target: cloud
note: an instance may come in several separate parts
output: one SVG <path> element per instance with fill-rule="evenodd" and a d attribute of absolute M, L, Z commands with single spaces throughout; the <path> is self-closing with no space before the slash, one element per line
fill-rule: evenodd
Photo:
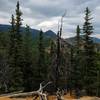
<path fill-rule="evenodd" d="M 100 34 L 92 34 L 94 35 L 90 35 L 93 37 L 100 38 Z"/>
<path fill-rule="evenodd" d="M 41 29 L 41 28 L 45 31 L 49 29 L 51 29 L 56 32 L 57 32 L 58 28 L 58 21 L 60 20 L 61 16 L 64 12 L 66 9 L 67 11 L 67 13 L 65 19 L 64 17 L 63 32 L 63 37 L 67 37 L 74 36 L 75 34 L 75 30 L 77 25 L 79 24 L 81 29 L 84 21 L 84 11 L 87 6 L 91 9 L 93 18 L 94 18 L 93 20 L 94 30 L 95 28 L 94 33 L 100 34 L 100 28 L 99 30 L 100 24 L 100 5 L 100 0 L 19 0 L 21 5 L 21 9 L 23 13 L 23 17 L 22 15 L 23 21 L 23 25 L 29 24 L 32 28 Z M 10 18 L 13 13 L 15 14 L 16 0 L 0 0 L 0 23 L 5 24 L 9 24 Z"/>

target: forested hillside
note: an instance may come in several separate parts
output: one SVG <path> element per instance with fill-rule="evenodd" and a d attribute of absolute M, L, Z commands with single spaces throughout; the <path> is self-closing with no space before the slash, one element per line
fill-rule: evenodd
<path fill-rule="evenodd" d="M 84 95 L 95 96 L 100 96 L 100 42 L 96 42 L 92 37 L 91 39 L 91 34 L 94 34 L 94 30 L 93 26 L 91 22 L 92 21 L 91 12 L 88 6 L 85 10 L 85 16 L 83 24 L 83 26 L 76 25 L 76 36 L 73 38 L 67 39 L 63 39 L 62 36 L 62 31 L 63 27 L 62 25 L 59 27 L 57 35 L 52 31 L 50 30 L 46 32 L 43 32 L 43 30 L 34 30 L 29 27 L 31 26 L 26 25 L 26 27 L 22 27 L 23 22 L 22 21 L 22 12 L 20 9 L 20 5 L 18 1 L 17 3 L 15 13 L 15 15 L 11 14 L 10 24 L 12 25 L 8 26 L 3 26 L 0 30 L 0 94 L 13 92 L 18 91 L 34 91 L 38 89 L 41 82 L 51 82 L 51 84 L 44 90 L 51 93 L 55 93 L 58 89 L 66 91 L 66 89 L 68 93 L 72 94 L 74 90 L 76 95 L 80 95 L 80 96 Z M 63 22 L 62 20 L 61 25 Z M 0 27 L 2 26 L 1 24 Z"/>

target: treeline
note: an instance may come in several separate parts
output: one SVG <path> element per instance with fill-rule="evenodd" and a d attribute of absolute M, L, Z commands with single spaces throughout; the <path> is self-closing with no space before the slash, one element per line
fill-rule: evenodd
<path fill-rule="evenodd" d="M 19 2 L 17 2 L 16 9 L 16 14 L 12 15 L 10 23 L 11 23 L 11 27 L 8 32 L 0 32 L 0 93 L 4 93 L 16 91 L 31 91 L 36 90 L 39 88 L 39 84 L 44 81 L 46 82 L 51 81 L 52 83 L 51 87 L 47 89 L 49 92 L 50 88 L 53 91 L 57 90 L 57 88 L 66 89 L 71 92 L 74 90 L 77 93 L 84 90 L 87 95 L 93 95 L 100 96 L 100 51 L 96 51 L 96 47 L 94 42 L 93 41 L 90 37 L 94 30 L 91 22 L 92 18 L 91 17 L 91 11 L 87 8 L 86 7 L 85 14 L 85 21 L 82 28 L 78 25 L 76 31 L 76 35 L 75 40 L 73 44 L 69 44 L 62 39 L 57 35 L 57 39 L 49 39 L 51 41 L 47 43 L 48 39 L 47 39 L 45 40 L 44 34 L 42 30 L 40 30 L 39 35 L 35 40 L 32 38 L 32 34 L 28 25 L 26 25 L 26 28 L 24 33 L 22 33 L 21 28 L 22 22 L 21 15 L 22 17 L 22 12 L 20 11 L 20 7 Z M 58 35 L 59 33 L 60 34 L 61 31 L 58 31 Z M 80 34 L 83 33 L 83 35 Z"/>
<path fill-rule="evenodd" d="M 20 7 L 19 2 L 17 2 L 16 9 L 16 16 L 12 15 L 10 23 L 11 23 L 11 27 L 9 30 L 9 32 L 2 33 L 1 31 L 0 36 L 0 89 L 1 93 L 4 92 L 22 91 L 31 91 L 35 89 L 39 88 L 39 84 L 44 80 L 47 79 L 47 68 L 45 58 L 45 49 L 44 42 L 43 38 L 44 34 L 41 29 L 39 35 L 37 38 L 37 40 L 35 39 L 34 41 L 33 39 L 32 32 L 31 34 L 30 28 L 27 24 L 26 27 L 24 34 L 21 30 L 22 21 L 21 16 L 22 16 L 22 12 L 20 11 Z M 37 43 L 34 43 L 35 40 L 36 40 Z"/>

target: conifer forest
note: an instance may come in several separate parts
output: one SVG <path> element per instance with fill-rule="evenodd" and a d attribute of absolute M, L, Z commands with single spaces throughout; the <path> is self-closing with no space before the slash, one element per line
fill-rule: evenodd
<path fill-rule="evenodd" d="M 54 33 L 52 29 L 47 32 L 45 32 L 42 28 L 38 30 L 34 29 L 34 33 L 32 30 L 31 26 L 28 25 L 28 22 L 24 27 L 23 24 L 23 20 L 24 20 L 22 16 L 24 15 L 23 11 L 21 9 L 21 4 L 18 0 L 17 3 L 14 5 L 15 7 L 14 13 L 10 15 L 9 23 L 10 25 L 6 28 L 4 28 L 0 27 L 0 95 L 4 94 L 15 93 L 13 92 L 29 93 L 33 91 L 37 91 L 40 88 L 41 93 L 45 92 L 51 95 L 57 95 L 58 93 L 57 100 L 64 100 L 60 98 L 60 91 L 61 91 L 65 94 L 69 93 L 70 95 L 74 95 L 73 94 L 77 97 L 88 96 L 93 96 L 100 97 L 100 39 L 99 42 L 95 42 L 93 37 L 90 36 L 96 33 L 95 32 L 94 30 L 96 30 L 93 23 L 92 22 L 94 19 L 92 10 L 88 7 L 87 7 L 81 12 L 83 16 L 82 25 L 77 25 L 76 23 L 76 28 L 74 31 L 75 36 L 70 38 L 64 38 L 62 37 L 63 33 L 64 21 L 64 17 L 67 16 L 67 13 L 60 16 L 60 20 L 57 26 L 55 26 L 59 28 Z M 41 99 L 39 100 L 46 100 L 41 97 Z M 32 100 L 36 100 L 38 99 L 34 99 Z M 67 31 L 66 34 L 68 34 Z"/>

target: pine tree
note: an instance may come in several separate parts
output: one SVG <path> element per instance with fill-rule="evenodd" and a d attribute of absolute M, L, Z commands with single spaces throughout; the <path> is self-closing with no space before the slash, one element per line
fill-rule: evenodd
<path fill-rule="evenodd" d="M 55 46 L 57 45 L 55 45 L 53 40 L 51 40 L 50 47 L 49 62 L 49 66 L 48 69 L 49 73 L 48 74 L 48 78 L 50 81 L 54 81 L 54 76 L 53 72 L 54 68 L 53 67 L 53 62 L 55 61 L 53 61 L 55 57 Z"/>
<path fill-rule="evenodd" d="M 78 49 L 80 46 L 80 30 L 81 30 L 79 25 L 77 25 L 76 34 L 76 43 Z"/>
<path fill-rule="evenodd" d="M 9 35 L 9 52 L 10 54 L 8 55 L 12 55 L 13 52 L 10 51 L 13 51 L 14 47 L 14 40 L 15 42 L 14 37 L 15 33 L 14 35 L 15 31 L 15 20 L 14 15 L 12 15 L 10 25 L 11 23 L 11 27 Z"/>
<path fill-rule="evenodd" d="M 33 61 L 32 56 L 33 56 L 32 51 L 32 35 L 30 29 L 30 28 L 27 24 L 26 26 L 26 30 L 23 41 L 23 45 L 24 59 L 23 75 L 23 81 L 24 91 L 32 91 L 33 87 L 32 88 L 33 84 L 32 85 L 33 82 L 33 75 L 34 77 L 33 70 L 33 66 L 32 59 Z"/>
<path fill-rule="evenodd" d="M 34 70 L 35 71 L 34 74 L 35 72 L 35 77 L 34 81 L 36 86 L 34 87 L 39 87 L 39 84 L 47 79 L 47 68 L 45 60 L 45 53 L 44 40 L 44 32 L 43 34 L 42 30 L 40 30 L 38 44 L 38 52 L 37 56 L 38 54 L 37 65 Z"/>
<path fill-rule="evenodd" d="M 69 80 L 68 81 L 70 94 L 72 94 L 72 91 L 75 87 L 75 77 L 76 79 L 75 75 L 75 73 L 76 75 L 75 70 L 76 72 L 75 67 L 74 55 L 74 51 L 73 47 L 71 48 L 70 49 L 70 59 L 69 57 L 70 61 L 69 59 L 70 65 L 70 67 L 69 72 L 70 70 L 69 75 Z"/>
<path fill-rule="evenodd" d="M 50 47 L 50 55 L 52 58 L 55 52 L 55 46 L 56 46 L 53 40 L 51 40 Z"/>
<path fill-rule="evenodd" d="M 14 52 L 13 53 L 14 50 L 14 45 L 15 47 L 14 43 L 15 45 L 15 39 L 14 41 L 15 37 L 14 39 L 15 35 L 15 20 L 14 15 L 12 15 L 10 25 L 11 23 L 11 28 L 9 34 L 9 51 L 8 49 L 9 57 L 9 62 L 10 60 L 10 56 L 13 56 Z"/>
<path fill-rule="evenodd" d="M 98 68 L 97 73 L 97 78 L 96 81 L 97 79 L 96 83 L 97 87 L 96 92 L 96 96 L 100 96 L 100 52 L 97 52 L 96 55 L 97 60 L 96 58 L 97 70 Z"/>
<path fill-rule="evenodd" d="M 13 76 L 13 72 L 15 64 L 14 63 L 14 57 L 15 53 L 14 55 L 15 51 L 15 19 L 13 14 L 11 17 L 11 23 L 10 21 L 11 25 L 11 28 L 9 34 L 9 39 L 8 52 L 8 62 L 10 69 L 11 76 Z M 9 85 L 9 91 L 13 91 L 14 90 L 13 87 L 14 84 L 12 84 L 13 82 L 13 78 L 11 77 Z"/>
<path fill-rule="evenodd" d="M 19 38 L 21 38 L 20 30 L 21 31 L 20 29 L 22 24 L 21 20 L 22 22 L 21 15 L 22 17 L 22 12 L 20 10 L 20 5 L 18 0 L 16 7 L 16 18 L 15 22 L 16 24 L 16 32 Z"/>
<path fill-rule="evenodd" d="M 21 14 L 22 14 L 20 10 L 20 6 L 18 1 L 16 7 L 16 20 L 12 14 L 11 26 L 9 38 L 10 38 L 9 47 L 9 65 L 11 69 L 12 76 L 10 84 L 10 91 L 13 91 L 22 89 L 22 69 L 23 65 L 22 58 L 23 58 L 22 53 L 22 39 L 20 27 L 21 27 Z"/>
<path fill-rule="evenodd" d="M 97 77 L 96 73 L 97 74 L 96 68 L 95 57 L 94 44 L 90 37 L 90 36 L 93 32 L 93 27 L 91 22 L 90 22 L 92 18 L 89 16 L 91 16 L 91 12 L 88 7 L 87 7 L 85 11 L 85 21 L 83 27 L 83 32 L 85 37 L 84 38 L 84 47 L 83 58 L 84 56 L 83 61 L 84 59 L 83 64 L 83 77 L 84 87 L 88 95 L 96 95 L 94 94 L 95 92 L 95 87 L 96 89 L 95 85 L 96 75 Z"/>
<path fill-rule="evenodd" d="M 10 69 L 8 63 L 8 57 L 7 59 L 8 55 L 8 44 L 9 40 L 8 37 L 8 33 L 4 33 L 6 32 L 2 33 L 4 32 L 0 32 L 0 93 L 5 93 L 9 92 L 9 85 L 11 76 L 10 78 L 11 73 L 10 75 Z"/>
<path fill-rule="evenodd" d="M 82 57 L 81 52 L 82 54 L 81 49 L 81 41 L 82 43 L 80 32 L 81 34 L 81 30 L 79 25 L 77 25 L 76 32 L 76 38 L 75 43 L 76 41 L 74 51 L 75 51 L 74 54 L 74 76 L 72 77 L 76 77 L 74 79 L 74 88 L 77 96 L 79 96 L 79 94 L 78 94 L 81 89 L 82 85 L 81 77 L 82 77 L 81 73 L 82 69 L 80 68 L 82 68 L 81 63 L 81 59 Z"/>

